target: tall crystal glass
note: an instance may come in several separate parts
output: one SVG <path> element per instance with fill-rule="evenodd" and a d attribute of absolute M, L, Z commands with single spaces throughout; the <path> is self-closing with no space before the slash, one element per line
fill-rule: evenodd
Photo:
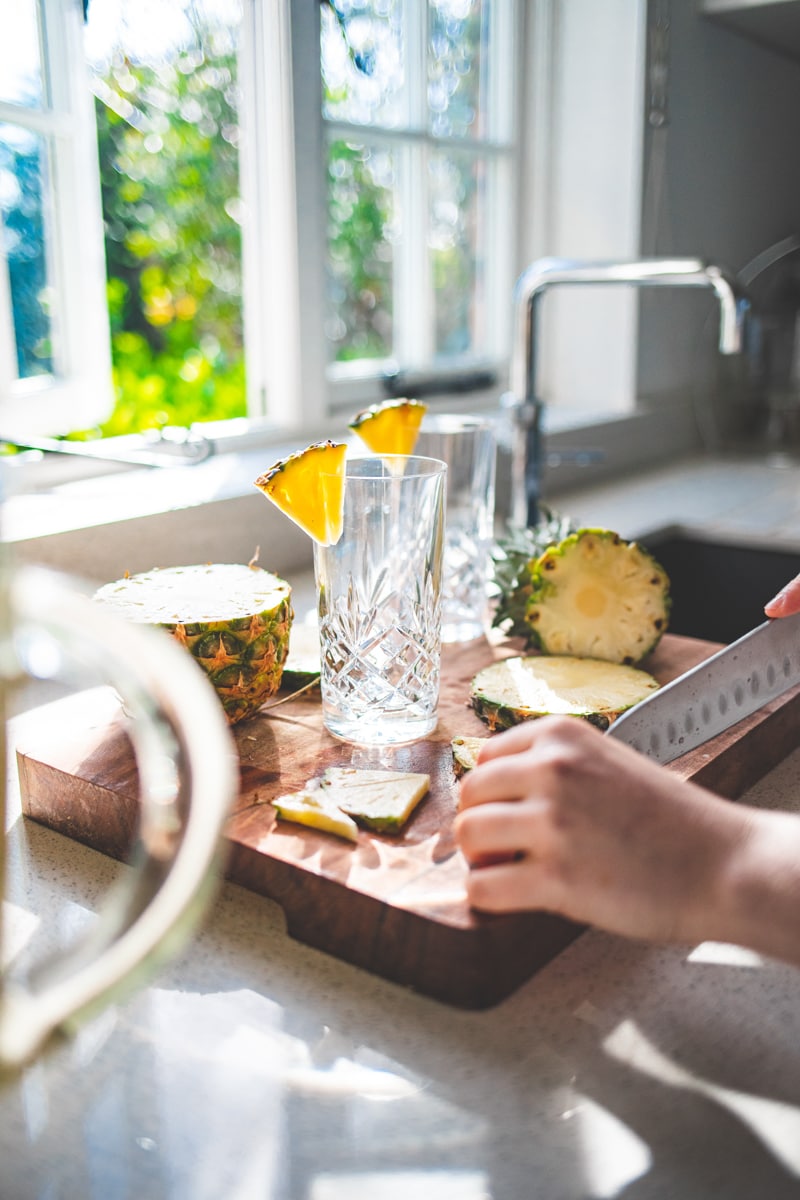
<path fill-rule="evenodd" d="M 442 593 L 442 640 L 446 643 L 468 641 L 485 635 L 488 623 L 488 587 L 493 539 L 495 503 L 496 441 L 491 421 L 477 416 L 450 414 L 426 414 L 415 447 L 418 453 L 442 460 L 447 464 L 447 493 L 445 515 L 445 542 Z"/>
<path fill-rule="evenodd" d="M 443 517 L 446 469 L 444 463 L 422 456 L 389 456 L 348 458 L 345 475 L 343 533 L 334 546 L 314 546 L 320 635 L 322 711 L 326 729 L 340 740 L 363 746 L 391 746 L 426 737 L 436 726 L 440 676 Z"/>

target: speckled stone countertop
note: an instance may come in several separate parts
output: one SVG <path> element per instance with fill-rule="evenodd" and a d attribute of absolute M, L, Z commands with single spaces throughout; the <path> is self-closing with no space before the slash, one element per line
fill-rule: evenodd
<path fill-rule="evenodd" d="M 552 506 L 584 523 L 613 528 L 626 537 L 641 537 L 675 524 L 723 539 L 756 546 L 763 544 L 800 553 L 800 461 L 775 457 L 769 460 L 696 458 L 674 467 L 659 467 L 625 481 L 553 495 Z"/>
<path fill-rule="evenodd" d="M 19 1077 L 0 1084 L 0 1197 L 4 1200 L 526 1200 L 627 1197 L 631 1200 L 749 1200 L 800 1196 L 800 972 L 727 945 L 655 948 L 589 930 L 500 1006 L 485 1012 L 460 1012 L 390 984 L 288 939 L 277 905 L 225 883 L 197 937 L 151 984 L 86 1024 L 73 1041 L 57 1045 Z M 117 874 L 128 869 L 21 818 L 11 789 L 6 954 L 13 957 L 34 936 L 46 945 L 85 928 Z M 715 467 L 690 466 L 558 500 L 581 520 L 612 525 L 630 537 L 671 520 L 766 530 L 765 481 L 729 470 L 712 485 Z M 778 766 L 743 798 L 749 803 L 800 811 L 800 749 Z M 770 533 L 795 544 L 800 524 L 800 475 L 773 470 Z"/>

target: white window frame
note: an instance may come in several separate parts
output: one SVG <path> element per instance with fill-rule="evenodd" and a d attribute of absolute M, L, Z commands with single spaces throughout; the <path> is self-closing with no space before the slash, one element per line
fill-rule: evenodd
<path fill-rule="evenodd" d="M 341 414 L 387 397 L 382 381 L 385 372 L 399 367 L 435 375 L 426 357 L 432 336 L 425 241 L 406 238 L 396 261 L 395 308 L 398 334 L 394 359 L 328 365 L 324 329 L 326 310 L 324 269 L 326 212 L 325 141 L 329 134 L 412 147 L 423 152 L 404 155 L 412 168 L 405 173 L 403 199 L 409 227 L 427 228 L 422 167 L 426 148 L 440 143 L 425 132 L 425 115 L 418 110 L 400 132 L 324 119 L 322 112 L 322 87 L 319 69 L 320 5 L 303 0 L 274 0 L 268 30 L 258 0 L 246 6 L 243 46 L 249 49 L 242 76 L 263 90 L 245 120 L 253 131 L 266 110 L 280 117 L 262 128 L 262 151 L 243 162 L 245 186 L 256 187 L 257 206 L 245 235 L 245 292 L 252 319 L 249 329 L 264 331 L 254 353 L 248 345 L 249 410 L 281 428 L 340 428 Z M 477 368 L 497 372 L 498 384 L 467 397 L 468 406 L 496 404 L 506 380 L 514 265 L 513 239 L 516 222 L 517 178 L 512 161 L 516 155 L 518 91 L 516 87 L 524 6 L 515 0 L 493 6 L 494 60 L 507 63 L 513 86 L 499 121 L 511 128 L 511 137 L 449 142 L 472 153 L 502 160 L 491 174 L 485 223 L 498 232 L 489 263 L 486 302 L 489 315 L 488 356 L 439 368 L 443 375 L 458 379 Z M 283 279 L 281 295 L 256 300 L 256 276 Z M 424 98 L 423 66 L 416 64 L 411 100 Z M 408 18 L 423 10 L 418 0 L 406 0 Z M 489 75 L 496 89 L 500 89 L 495 69 Z"/>
<path fill-rule="evenodd" d="M 88 428 L 107 418 L 113 406 L 109 326 L 105 286 L 105 264 L 96 135 L 93 104 L 83 63 L 81 0 L 39 0 L 41 58 L 45 84 L 43 107 L 32 108 L 0 102 L 0 121 L 18 125 L 40 135 L 48 149 L 47 184 L 44 195 L 48 280 L 57 298 L 53 318 L 54 374 L 19 380 L 17 372 L 7 269 L 0 242 L 0 431 L 5 437 L 22 440 Z"/>
<path fill-rule="evenodd" d="M 324 140 L 319 63 L 319 5 L 317 0 L 244 0 L 240 75 L 247 100 L 243 110 L 242 189 L 246 202 L 243 262 L 249 420 L 215 425 L 213 435 L 218 448 L 240 449 L 242 445 L 343 434 L 342 415 L 384 396 L 376 369 L 357 377 L 344 368 L 330 381 L 323 333 L 325 229 Z M 442 396 L 433 403 L 498 411 L 499 394 L 507 387 L 507 357 L 514 281 L 534 258 L 558 252 L 606 257 L 638 253 L 645 62 L 646 0 L 518 0 L 514 61 L 518 80 L 514 101 L 518 142 L 515 175 L 507 193 L 508 208 L 494 197 L 507 238 L 498 239 L 493 314 L 499 386 L 470 396 Z M 59 227 L 80 231 L 60 242 L 60 277 L 70 298 L 64 310 L 82 319 L 70 328 L 72 377 L 51 409 L 75 429 L 81 403 L 107 404 L 111 378 L 98 174 L 91 97 L 79 71 L 72 73 L 55 141 L 66 161 L 59 168 Z M 652 421 L 659 451 L 686 449 L 683 426 L 640 408 L 615 413 L 596 401 L 595 382 L 604 366 L 591 369 L 584 411 L 567 415 L 568 433 L 560 434 L 561 387 L 545 357 L 546 425 L 553 448 L 588 444 L 605 452 L 613 470 L 628 468 L 641 459 Z M 614 242 L 613 220 L 593 245 L 575 244 L 575 167 L 569 124 L 582 104 L 594 138 L 603 142 L 608 178 L 625 189 L 628 223 L 616 223 L 628 240 Z M 608 101 L 599 112 L 577 75 L 569 38 L 592 47 L 592 21 L 604 27 L 613 13 L 613 21 L 631 22 L 629 70 L 614 79 L 599 59 L 597 77 L 609 90 Z M 584 361 L 605 350 L 616 355 L 629 382 L 635 379 L 636 338 L 635 295 L 617 297 L 622 321 L 592 341 L 575 328 L 571 314 L 561 320 L 573 347 L 578 339 Z M 74 63 L 83 61 L 80 0 L 38 0 L 45 7 L 51 44 Z M 18 414 L 23 433 L 61 432 L 46 419 L 33 421 L 28 401 Z M 0 432 L 13 429 L 11 408 L 0 402 Z M 560 471 L 558 484 L 574 485 L 569 469 Z M 563 99 L 574 85 L 577 99 L 565 109 Z M 629 107 L 623 131 L 613 123 Z M 635 386 L 631 385 L 626 403 L 636 405 Z"/>

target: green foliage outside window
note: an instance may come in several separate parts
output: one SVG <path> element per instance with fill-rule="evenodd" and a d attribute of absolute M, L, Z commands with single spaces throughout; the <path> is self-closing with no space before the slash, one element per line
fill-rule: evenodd
<path fill-rule="evenodd" d="M 238 417 L 246 414 L 242 321 L 241 234 L 239 225 L 238 122 L 235 106 L 235 55 L 229 51 L 216 57 L 209 46 L 184 53 L 156 67 L 137 65 L 120 56 L 113 64 L 96 103 L 116 407 L 101 431 L 106 436 L 198 421 Z"/>
<path fill-rule="evenodd" d="M 194 28 L 190 44 L 143 64 L 118 50 L 96 83 L 96 106 L 116 405 L 103 428 L 75 436 L 113 435 L 246 416 L 240 211 L 238 84 L 234 30 L 205 28 L 188 5 L 183 12 Z M 393 259 L 403 215 L 397 211 L 397 175 L 393 152 L 336 137 L 329 146 L 327 175 L 328 307 L 325 336 L 335 361 L 385 357 L 393 352 Z M 473 262 L 475 178 L 469 164 L 455 155 L 439 157 L 439 204 L 434 203 L 428 242 L 436 296 L 436 352 L 455 355 L 469 349 Z M 439 87 L 442 64 L 448 65 L 451 85 L 443 117 L 460 133 L 476 119 L 478 106 L 473 57 L 480 42 L 479 4 L 466 19 L 444 19 L 446 0 L 434 0 L 430 32 L 435 53 L 430 86 Z M 353 59 L 356 73 L 370 74 L 370 62 Z M 326 102 L 335 99 L 323 74 Z"/>

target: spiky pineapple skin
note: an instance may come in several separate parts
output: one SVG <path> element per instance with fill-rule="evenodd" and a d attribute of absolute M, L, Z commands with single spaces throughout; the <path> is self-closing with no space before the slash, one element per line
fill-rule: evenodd
<path fill-rule="evenodd" d="M 627 541 L 611 530 L 599 528 L 581 528 L 558 543 L 547 548 L 541 556 L 528 565 L 529 587 L 525 605 L 525 622 L 529 629 L 528 645 L 542 653 L 606 658 L 610 661 L 631 665 L 641 661 L 654 651 L 668 627 L 671 602 L 668 575 L 653 556 L 636 542 Z M 572 629 L 556 633 L 542 630 L 542 616 L 557 590 L 560 566 L 571 553 L 584 553 L 586 559 L 587 579 L 590 579 L 592 552 L 597 550 L 597 559 L 609 548 L 635 570 L 647 586 L 652 587 L 652 609 L 637 615 L 638 630 L 634 636 L 624 639 L 605 653 L 599 654 L 587 631 L 579 629 L 579 623 Z"/>
<path fill-rule="evenodd" d="M 471 696 L 472 708 L 492 732 L 499 732 L 548 714 L 536 714 L 512 706 L 499 704 L 480 694 Z M 585 721 L 604 732 L 624 710 L 599 713 L 573 714 L 576 719 Z"/>
<path fill-rule="evenodd" d="M 164 630 L 191 654 L 214 688 L 229 724 L 233 725 L 253 715 L 280 688 L 293 617 L 290 586 L 284 581 L 258 567 L 245 567 L 239 564 L 204 564 L 204 566 L 158 569 L 106 584 L 95 593 L 95 600 L 118 609 L 126 618 Z M 159 595 L 160 612 L 153 602 L 167 579 L 191 579 L 199 576 L 198 592 L 202 591 L 202 579 L 212 577 L 230 581 L 230 609 L 235 611 L 237 595 L 237 580 L 253 578 L 256 586 L 251 605 L 256 611 L 211 619 L 193 620 L 179 619 L 193 607 L 184 594 L 175 610 L 167 616 Z M 271 602 L 264 605 L 261 597 L 269 597 Z"/>
<path fill-rule="evenodd" d="M 541 505 L 539 523 L 533 527 L 509 527 L 506 536 L 499 538 L 493 550 L 493 583 L 497 596 L 492 626 L 503 629 L 509 637 L 522 637 L 528 641 L 531 635 L 531 630 L 525 619 L 531 588 L 531 572 L 537 560 L 548 548 L 561 542 L 578 528 L 569 516 L 557 513 Z"/>
<path fill-rule="evenodd" d="M 259 614 L 238 620 L 161 626 L 189 651 L 209 678 L 221 701 L 228 723 L 232 725 L 254 714 L 281 686 L 293 613 L 289 599 L 281 603 L 276 611 L 267 615 Z"/>

